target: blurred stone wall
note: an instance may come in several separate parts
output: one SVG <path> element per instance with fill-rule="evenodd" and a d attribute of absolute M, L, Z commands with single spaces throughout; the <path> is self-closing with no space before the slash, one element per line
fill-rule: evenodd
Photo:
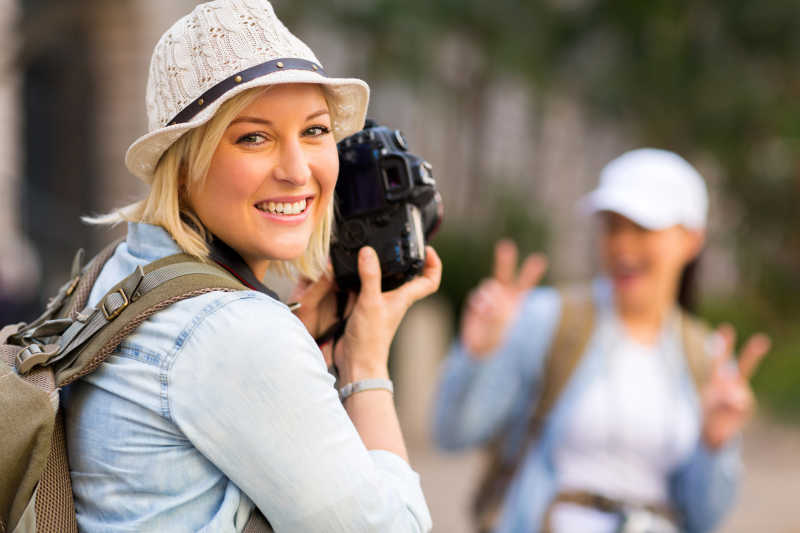
<path fill-rule="evenodd" d="M 137 138 L 147 132 L 147 120 L 145 104 L 145 91 L 150 60 L 154 46 L 162 34 L 179 18 L 190 11 L 198 2 L 190 0 L 128 0 L 120 1 L 92 0 L 92 6 L 89 10 L 91 37 L 91 65 L 96 74 L 96 111 L 93 116 L 96 132 L 98 180 L 98 210 L 104 211 L 138 200 L 146 191 L 146 187 L 125 169 L 124 156 L 128 146 Z M 98 239 L 105 241 L 101 234 Z"/>
<path fill-rule="evenodd" d="M 20 137 L 21 121 L 21 76 L 16 66 L 17 53 L 20 47 L 18 26 L 20 13 L 15 0 L 0 0 L 0 324 L 18 320 L 18 316 L 35 312 L 41 270 L 39 257 L 33 245 L 23 232 L 20 222 L 20 184 L 22 176 L 22 151 L 24 147 Z"/>

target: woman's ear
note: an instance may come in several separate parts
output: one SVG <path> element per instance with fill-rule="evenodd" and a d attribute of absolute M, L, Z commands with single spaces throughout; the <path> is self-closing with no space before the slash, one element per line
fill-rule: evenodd
<path fill-rule="evenodd" d="M 687 245 L 686 249 L 687 255 L 686 260 L 687 264 L 697 258 L 700 254 L 705 244 L 706 236 L 705 230 L 694 230 L 686 229 L 687 241 Z"/>

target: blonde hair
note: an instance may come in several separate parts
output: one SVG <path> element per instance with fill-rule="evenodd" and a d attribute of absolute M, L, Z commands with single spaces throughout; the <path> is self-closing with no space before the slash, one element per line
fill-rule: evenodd
<path fill-rule="evenodd" d="M 228 126 L 239 114 L 269 87 L 259 87 L 244 92 L 225 102 L 208 122 L 186 133 L 168 148 L 161 157 L 155 169 L 149 193 L 143 200 L 114 210 L 108 214 L 82 218 L 86 223 L 114 225 L 124 222 L 141 222 L 159 226 L 165 229 L 184 252 L 206 262 L 209 256 L 208 234 L 202 222 L 186 203 L 186 194 L 181 194 L 181 188 L 191 189 L 202 185 L 210 167 L 212 157 Z M 312 232 L 306 251 L 302 256 L 290 261 L 271 260 L 269 269 L 283 276 L 294 277 L 298 274 L 317 280 L 326 267 L 333 219 L 333 201 L 329 206 Z"/>

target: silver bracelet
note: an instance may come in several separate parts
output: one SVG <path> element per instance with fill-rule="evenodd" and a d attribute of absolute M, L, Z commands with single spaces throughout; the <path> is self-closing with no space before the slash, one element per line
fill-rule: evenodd
<path fill-rule="evenodd" d="M 394 390 L 392 381 L 388 379 L 368 379 L 349 383 L 339 389 L 339 396 L 341 401 L 356 393 L 369 390 L 386 390 L 393 394 Z"/>

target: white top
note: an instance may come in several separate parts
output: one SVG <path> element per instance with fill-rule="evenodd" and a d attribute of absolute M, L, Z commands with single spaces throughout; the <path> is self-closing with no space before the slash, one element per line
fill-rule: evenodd
<path fill-rule="evenodd" d="M 604 343 L 604 370 L 582 392 L 567 420 L 563 444 L 554 452 L 555 469 L 559 474 L 559 490 L 577 490 L 593 492 L 624 501 L 648 503 L 668 503 L 668 474 L 689 457 L 699 437 L 699 422 L 688 399 L 681 391 L 680 377 L 675 364 L 683 356 L 680 340 L 679 321 L 671 320 L 655 345 L 644 345 L 631 338 L 614 316 L 600 316 L 597 329 Z M 554 532 L 613 532 L 618 525 L 613 516 L 579 506 L 562 504 L 553 509 L 552 523 Z"/>

